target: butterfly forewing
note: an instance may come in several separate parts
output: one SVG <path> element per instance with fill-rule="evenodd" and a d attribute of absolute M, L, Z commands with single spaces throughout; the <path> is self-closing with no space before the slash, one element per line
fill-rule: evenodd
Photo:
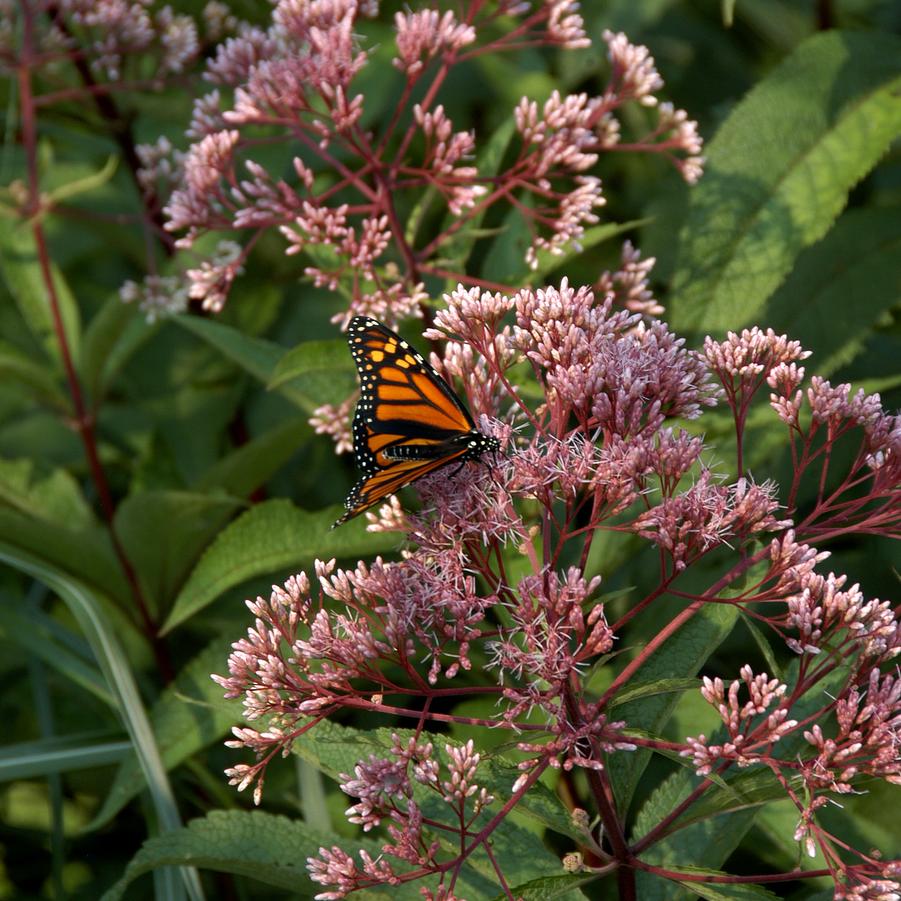
<path fill-rule="evenodd" d="M 497 442 L 478 433 L 469 413 L 453 390 L 417 351 L 390 329 L 371 317 L 354 317 L 348 327 L 348 342 L 360 376 L 361 394 L 353 423 L 354 452 L 363 475 L 346 500 L 347 513 L 338 521 L 337 525 L 378 503 L 409 483 L 453 460 L 473 459 L 490 449 L 497 449 Z"/>

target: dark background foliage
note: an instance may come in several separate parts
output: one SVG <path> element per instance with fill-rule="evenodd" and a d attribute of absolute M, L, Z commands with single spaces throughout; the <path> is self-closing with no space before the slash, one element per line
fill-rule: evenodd
<path fill-rule="evenodd" d="M 356 471 L 305 422 L 316 405 L 344 399 L 354 384 L 349 358 L 330 370 L 330 356 L 278 390 L 266 387 L 284 350 L 303 342 L 338 338 L 329 318 L 345 306 L 340 297 L 302 282 L 302 260 L 284 255 L 282 238 L 274 234 L 259 242 L 216 325 L 210 319 L 149 323 L 117 297 L 122 282 L 146 274 L 148 245 L 162 273 L 174 263 L 137 222 L 140 203 L 131 172 L 108 121 L 84 98 L 42 109 L 38 119 L 42 191 L 57 198 L 44 224 L 62 292 L 82 386 L 98 414 L 95 434 L 115 507 L 114 530 L 133 565 L 151 618 L 166 629 L 155 650 L 134 623 L 133 600 L 105 530 L 83 448 L 75 431 L 40 274 L 12 207 L 26 169 L 14 72 L 0 86 L 7 114 L 0 170 L 5 215 L 0 230 L 0 541 L 12 566 L 0 568 L 0 719 L 5 725 L 0 761 L 0 897 L 96 898 L 118 879 L 161 815 L 145 789 L 129 735 L 109 699 L 119 666 L 127 668 L 151 716 L 182 820 L 248 806 L 220 774 L 235 758 L 220 742 L 240 710 L 221 701 L 207 674 L 224 669 L 228 646 L 248 625 L 243 601 L 322 556 L 347 561 L 393 549 L 390 539 L 366 534 L 360 523 L 327 533 Z M 716 262 L 724 237 L 738 243 L 752 227 L 756 192 L 776 198 L 780 184 L 747 185 L 723 162 L 749 133 L 721 134 L 708 150 L 713 163 L 699 186 L 689 189 L 660 157 L 622 153 L 605 156 L 605 222 L 644 221 L 629 234 L 645 256 L 656 256 L 655 287 L 671 323 L 697 345 L 704 333 L 757 324 L 787 332 L 814 352 L 809 370 L 882 393 L 886 408 L 899 406 L 901 335 L 897 318 L 901 278 L 901 155 L 897 142 L 853 177 L 847 209 L 796 243 L 790 222 L 782 261 L 767 256 L 773 223 L 756 258 L 760 264 L 729 297 L 706 285 L 697 260 Z M 456 71 L 444 99 L 458 127 L 474 124 L 488 134 L 524 95 L 598 88 L 606 66 L 598 35 L 606 27 L 649 47 L 666 82 L 666 96 L 696 119 L 708 143 L 744 96 L 817 32 L 840 28 L 890 55 L 901 27 L 901 6 L 889 0 L 751 0 L 737 3 L 611 0 L 583 4 L 593 50 L 569 54 L 540 50 L 480 59 Z M 347 799 L 290 759 L 270 771 L 265 807 L 356 838 L 340 814 Z M 198 82 L 185 75 L 161 91 L 121 91 L 115 99 L 136 143 L 165 135 L 180 147 Z M 833 548 L 832 568 L 865 582 L 868 594 L 889 598 L 897 587 L 888 543 L 863 537 Z M 774 809 L 737 851 L 733 871 L 791 864 L 783 846 L 795 812 Z M 611 593 L 641 583 L 643 560 L 625 539 L 600 546 L 593 564 Z M 389 106 L 398 83 L 389 67 L 390 18 L 383 9 L 384 44 L 361 79 L 373 121 Z M 547 277 L 589 284 L 619 261 L 619 241 L 607 241 Z M 787 456 L 771 421 L 752 424 L 752 469 L 785 475 Z M 502 234 L 477 248 L 472 267 L 509 266 L 508 281 L 526 277 L 514 236 Z M 204 875 L 210 898 L 284 897 L 285 893 L 242 875 Z M 736 630 L 708 662 L 706 672 L 729 674 L 758 653 L 749 634 Z M 887 810 L 876 795 L 860 800 L 856 829 L 865 848 L 891 834 Z M 680 704 L 667 729 L 673 739 L 698 730 L 701 701 L 693 695 Z M 70 576 L 101 599 L 91 610 L 47 583 L 47 570 Z M 77 86 L 74 73 L 64 67 L 35 77 L 45 90 Z M 98 662 L 95 638 L 115 634 L 125 655 Z M 250 2 L 231 5 L 237 16 L 260 22 L 268 10 Z M 264 502 L 259 522 L 225 532 L 227 524 Z M 758 149 L 762 172 L 779 161 L 779 146 Z M 147 877 L 131 886 L 129 897 L 149 897 L 154 887 Z M 815 97 L 827 121 L 840 99 Z M 760 97 L 761 123 L 780 95 Z M 202 570 L 201 555 L 218 541 L 219 549 Z M 178 10 L 199 15 L 200 3 L 182 3 Z M 649 785 L 667 764 L 655 759 Z M 297 883 L 289 895 L 309 894 Z M 447 286 L 431 283 L 432 297 Z"/>

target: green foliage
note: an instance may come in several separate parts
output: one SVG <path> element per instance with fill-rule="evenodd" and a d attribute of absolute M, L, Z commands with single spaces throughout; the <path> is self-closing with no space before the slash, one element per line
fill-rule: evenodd
<path fill-rule="evenodd" d="M 291 569 L 300 570 L 315 558 L 328 559 L 333 556 L 348 557 L 377 553 L 396 546 L 396 537 L 388 533 L 367 533 L 364 522 L 359 520 L 338 531 L 330 531 L 341 510 L 337 507 L 314 513 L 299 510 L 286 500 L 271 500 L 256 505 L 239 517 L 215 538 L 197 564 L 174 602 L 173 608 L 163 627 L 163 632 L 167 632 L 197 613 L 228 589 L 259 575 Z"/>
<path fill-rule="evenodd" d="M 638 670 L 636 677 L 643 682 L 654 682 L 660 679 L 693 675 L 704 665 L 710 655 L 730 633 L 738 617 L 737 608 L 726 605 L 708 605 L 665 642 L 661 650 Z M 675 706 L 678 698 L 674 693 L 660 693 L 618 705 L 614 716 L 627 722 L 634 728 L 641 729 L 653 734 L 659 734 Z M 611 761 L 610 775 L 618 797 L 629 803 L 650 757 L 650 752 L 641 750 L 629 755 L 619 755 Z"/>
<path fill-rule="evenodd" d="M 320 846 L 329 846 L 337 841 L 337 837 L 322 834 L 310 829 L 302 822 L 257 811 L 214 811 L 204 818 L 194 820 L 181 830 L 149 840 L 129 864 L 122 879 L 103 896 L 103 901 L 115 901 L 123 897 L 129 882 L 159 866 L 182 865 L 243 875 L 266 884 L 290 890 L 299 898 L 312 898 L 318 890 L 306 877 L 305 857 L 316 853 Z M 375 842 L 355 842 L 358 847 L 368 849 L 374 858 L 380 851 Z"/>
<path fill-rule="evenodd" d="M 707 148 L 708 169 L 692 200 L 682 232 L 679 262 L 674 278 L 674 326 L 715 333 L 758 322 L 765 301 L 782 282 L 800 251 L 823 237 L 847 202 L 848 192 L 871 170 L 901 131 L 901 63 L 901 41 L 888 35 L 832 32 L 806 41 L 735 108 Z"/>
<path fill-rule="evenodd" d="M 46 69 L 32 79 L 36 95 L 63 94 L 36 107 L 37 152 L 29 161 L 16 78 L 1 87 L 7 113 L 0 168 L 0 634 L 7 736 L 0 757 L 0 897 L 65 898 L 314 897 L 305 859 L 333 846 L 378 857 L 384 841 L 347 826 L 338 777 L 416 731 L 409 718 L 378 729 L 369 711 L 319 723 L 296 739 L 293 760 L 273 762 L 262 811 L 248 811 L 222 774 L 239 756 L 221 745 L 233 726 L 260 728 L 209 676 L 226 672 L 229 649 L 251 624 L 243 600 L 324 559 L 345 565 L 402 552 L 396 533 L 369 532 L 362 517 L 331 531 L 356 472 L 308 422 L 317 407 L 345 402 L 357 387 L 354 365 L 332 317 L 346 312 L 346 296 L 311 287 L 302 270 L 329 257 L 320 247 L 287 257 L 278 235 L 264 235 L 244 262 L 225 311 L 152 322 L 117 296 L 124 281 L 191 269 L 196 258 L 157 241 L 159 205 L 146 207 L 134 180 L 133 146 L 166 135 L 183 150 L 191 97 L 208 91 L 195 70 L 170 83 L 142 57 L 115 91 L 106 92 L 89 69 Z M 899 15 L 880 3 L 830 4 L 837 28 L 818 32 L 812 4 L 609 0 L 581 5 L 596 47 L 582 54 L 535 49 L 474 58 L 449 86 L 455 127 L 484 134 L 474 160 L 487 180 L 514 163 L 515 130 L 507 113 L 525 92 L 542 102 L 553 90 L 596 92 L 607 63 L 596 39 L 606 27 L 649 45 L 675 102 L 700 122 L 708 164 L 699 185 L 683 190 L 658 155 L 608 154 L 602 220 L 559 256 L 540 251 L 533 270 L 523 260 L 532 235 L 517 209 L 487 210 L 445 245 L 424 280 L 431 313 L 462 271 L 489 282 L 589 284 L 618 262 L 624 238 L 659 260 L 654 288 L 669 322 L 695 346 L 702 336 L 757 324 L 801 340 L 815 373 L 883 393 L 888 407 L 898 406 L 901 347 L 901 40 Z M 752 901 L 782 896 L 757 885 L 701 882 L 686 877 L 721 876 L 734 859 L 748 872 L 825 866 L 800 854 L 792 835 L 799 815 L 771 774 L 752 769 L 714 783 L 640 858 L 673 872 L 670 881 L 639 872 L 638 898 Z M 610 719 L 626 721 L 626 735 L 653 740 L 702 732 L 695 701 L 700 673 L 732 677 L 745 659 L 792 684 L 796 659 L 730 604 L 711 604 L 675 633 L 610 699 Z M 586 777 L 549 768 L 492 835 L 490 850 L 508 878 L 510 894 L 501 892 L 489 856 L 473 854 L 456 885 L 468 899 L 520 897 L 529 901 L 618 897 L 615 875 L 563 871 L 560 858 L 587 845 L 570 809 L 586 788 Z M 607 775 L 630 842 L 640 841 L 702 782 L 676 752 L 611 754 Z M 658 564 L 612 529 L 591 546 L 587 568 L 601 573 L 611 622 L 644 595 Z M 824 816 L 865 848 L 897 846 L 896 795 L 881 783 Z M 391 19 L 385 2 L 372 54 L 383 68 L 365 72 L 365 129 L 390 119 L 404 80 L 391 64 Z M 664 595 L 648 626 L 631 625 L 587 681 L 598 695 L 682 608 L 682 599 Z M 497 732 L 486 743 L 478 781 L 497 799 L 484 816 L 493 816 L 508 799 L 523 755 Z M 747 417 L 746 461 L 753 474 L 784 466 L 790 449 L 763 406 Z M 426 191 L 397 227 L 411 240 L 453 220 L 436 191 Z M 867 575 L 885 562 L 864 540 L 838 549 Z M 474 695 L 474 701 L 439 713 L 477 719 L 495 716 L 494 696 Z M 442 807 L 416 786 L 434 836 L 448 850 Z M 714 413 L 703 420 L 709 447 L 731 438 L 731 418 Z M 467 719 L 434 738 L 440 761 L 470 733 Z M 415 882 L 360 894 L 368 900 L 421 897 Z M 24 210 L 32 163 L 37 171 L 39 208 Z M 521 397 L 537 395 L 530 370 L 517 369 Z M 262 23 L 269 11 L 244 3 L 232 11 Z M 175 2 L 175 12 L 196 15 L 201 4 Z M 202 53 L 214 56 L 214 43 L 201 28 Z M 646 123 L 640 108 L 629 112 L 640 134 Z M 463 671 L 455 684 L 473 685 L 477 674 Z M 510 584 L 515 584 L 515 548 L 509 549 Z M 897 590 L 888 576 L 874 593 Z"/>

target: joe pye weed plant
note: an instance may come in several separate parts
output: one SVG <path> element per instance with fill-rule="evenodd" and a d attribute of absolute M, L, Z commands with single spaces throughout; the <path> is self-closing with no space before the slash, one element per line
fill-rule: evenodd
<path fill-rule="evenodd" d="M 27 322 L 23 284 L 46 293 L 68 417 L 81 440 L 90 492 L 103 513 L 102 542 L 117 578 L 93 579 L 89 561 L 47 551 L 12 513 L 0 522 L 4 559 L 107 627 L 89 635 L 138 759 L 126 758 L 93 826 L 114 818 L 147 780 L 155 806 L 154 831 L 106 897 L 121 897 L 132 879 L 156 869 L 158 895 L 204 892 L 192 866 L 235 873 L 320 899 L 394 896 L 466 901 L 487 898 L 901 898 L 901 859 L 861 812 L 895 803 L 901 778 L 898 608 L 859 579 L 887 585 L 876 550 L 901 534 L 901 423 L 878 393 L 897 384 L 847 367 L 891 339 L 897 268 L 889 191 L 833 220 L 901 130 L 899 43 L 888 35 L 832 32 L 807 38 L 734 109 L 705 149 L 692 114 L 674 106 L 649 49 L 572 0 L 392 4 L 354 0 L 280 0 L 257 22 L 215 2 L 199 17 L 149 3 L 23 3 L 3 32 L 4 64 L 18 75 L 25 176 L 2 195 L 33 243 L 1 246 L 6 281 Z M 355 315 L 378 318 L 431 360 L 499 452 L 441 469 L 332 533 L 335 507 L 353 473 L 333 456 L 353 450 L 354 366 L 340 333 Z M 136 197 L 148 260 L 117 280 L 118 296 L 80 353 L 46 222 L 65 202 L 42 189 L 41 123 L 51 141 L 73 100 L 90 97 L 110 129 Z M 166 90 L 193 94 L 191 119 L 132 138 L 110 99 Z M 660 186 L 659 223 L 607 218 L 650 172 Z M 41 511 L 32 478 L 0 463 L 0 500 Z M 865 264 L 876 274 L 851 315 L 845 295 Z M 47 387 L 2 347 L 0 365 L 37 388 Z M 299 443 L 316 465 L 274 478 Z M 122 610 L 138 661 L 114 650 Z M 148 365 L 166 389 L 144 408 Z M 165 684 L 148 715 L 141 706 L 154 678 Z M 291 287 L 276 304 L 263 291 L 280 279 Z M 246 798 L 276 813 L 234 809 Z M 647 236 L 665 272 L 638 246 Z M 244 796 L 223 789 L 220 767 Z M 152 678 L 129 675 L 152 659 Z M 229 399 L 201 400 L 210 385 Z M 207 443 L 185 452 L 186 433 Z M 20 267 L 33 249 L 34 279 Z M 211 641 L 193 661 L 185 648 Z M 679 176 L 690 199 L 673 199 Z M 300 793 L 286 774 L 296 760 Z M 169 772 L 187 770 L 173 793 Z M 140 414 L 115 409 L 124 396 Z M 64 85 L 64 64 L 81 82 Z"/>

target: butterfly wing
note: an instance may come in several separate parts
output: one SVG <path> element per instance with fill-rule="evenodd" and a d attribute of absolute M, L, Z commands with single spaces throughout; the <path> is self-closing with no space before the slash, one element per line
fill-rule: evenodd
<path fill-rule="evenodd" d="M 348 328 L 348 341 L 360 376 L 361 394 L 353 425 L 354 449 L 358 464 L 364 474 L 393 465 L 392 452 L 406 445 L 439 446 L 475 429 L 473 420 L 452 389 L 424 358 L 395 333 L 370 317 L 355 317 Z"/>
<path fill-rule="evenodd" d="M 336 522 L 336 527 L 381 502 L 412 482 L 429 473 L 464 455 L 466 449 L 461 449 L 455 453 L 431 460 L 411 460 L 397 461 L 389 468 L 380 470 L 371 475 L 364 476 L 352 489 L 345 502 L 347 510 Z"/>
<path fill-rule="evenodd" d="M 346 499 L 347 512 L 336 525 L 373 506 L 411 482 L 449 462 L 472 452 L 461 438 L 475 432 L 474 421 L 453 390 L 425 359 L 393 331 L 370 317 L 354 317 L 348 326 L 348 342 L 360 376 L 361 395 L 353 422 L 354 452 L 363 476 Z"/>

